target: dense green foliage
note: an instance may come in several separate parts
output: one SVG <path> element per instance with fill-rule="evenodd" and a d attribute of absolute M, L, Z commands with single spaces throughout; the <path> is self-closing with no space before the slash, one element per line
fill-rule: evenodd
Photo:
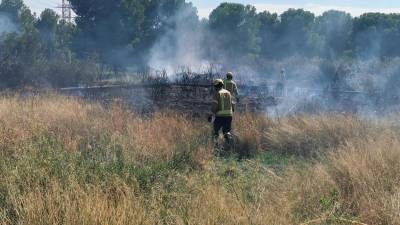
<path fill-rule="evenodd" d="M 76 22 L 79 31 L 76 36 L 75 43 L 75 49 L 79 55 L 85 55 L 85 53 L 96 52 L 100 54 L 102 60 L 113 65 L 121 65 L 132 64 L 126 59 L 134 60 L 138 63 L 144 63 L 148 51 L 159 37 L 164 33 L 165 29 L 169 26 L 175 26 L 171 22 L 173 17 L 177 14 L 179 10 L 183 10 L 193 7 L 183 0 L 158 0 L 154 1 L 134 0 L 115 0 L 111 1 L 107 0 L 94 0 L 90 1 L 84 0 L 70 0 L 74 10 L 78 15 Z M 192 9 L 193 14 L 198 22 L 198 20 L 195 9 Z"/>
<path fill-rule="evenodd" d="M 258 33 L 260 25 L 260 21 L 258 20 L 255 7 L 238 4 L 223 3 L 211 13 L 208 25 L 215 34 L 217 43 L 219 44 L 218 49 L 225 49 L 225 53 L 228 58 L 232 59 L 236 58 L 237 55 L 250 56 L 258 54 L 260 50 L 260 40 Z"/>
<path fill-rule="evenodd" d="M 27 7 L 23 4 L 22 0 L 7 0 L 0 3 L 0 12 L 8 17 L 15 26 L 15 32 L 2 32 L 0 42 L 0 78 L 1 80 L 0 87 L 4 87 L 39 86 L 55 85 L 60 86 L 76 84 L 80 81 L 89 80 L 93 80 L 95 75 L 89 58 L 80 61 L 72 59 L 71 44 L 77 28 L 73 25 L 60 20 L 58 15 L 54 11 L 47 9 L 40 14 L 39 18 L 35 18 Z M 91 71 L 84 69 L 89 66 L 92 67 Z"/>
<path fill-rule="evenodd" d="M 263 62 L 270 60 L 277 60 L 295 55 L 307 57 L 318 57 L 330 60 L 344 57 L 361 58 L 376 57 L 380 58 L 400 56 L 400 49 L 397 44 L 400 40 L 400 14 L 369 13 L 353 18 L 348 13 L 337 11 L 328 11 L 319 16 L 302 9 L 290 9 L 280 15 L 266 11 L 257 13 L 254 6 L 231 3 L 223 3 L 213 10 L 208 19 L 200 20 L 195 7 L 184 0 L 158 0 L 154 1 L 138 0 L 70 0 L 71 4 L 76 15 L 75 23 L 64 22 L 52 9 L 47 9 L 36 17 L 21 0 L 2 0 L 0 6 L 0 20 L 9 19 L 14 27 L 10 28 L 0 27 L 0 87 L 17 87 L 33 85 L 42 85 L 61 86 L 82 84 L 100 79 L 126 67 L 140 69 L 146 67 L 153 53 L 152 48 L 162 39 L 172 50 L 165 50 L 164 54 L 182 54 L 178 50 L 174 51 L 174 47 L 178 46 L 182 36 L 186 35 L 185 29 L 190 29 L 191 35 L 186 39 L 193 39 L 193 45 L 198 45 L 202 48 L 201 57 L 205 60 L 233 65 L 242 63 L 262 66 Z M 178 32 L 171 36 L 171 31 Z"/>

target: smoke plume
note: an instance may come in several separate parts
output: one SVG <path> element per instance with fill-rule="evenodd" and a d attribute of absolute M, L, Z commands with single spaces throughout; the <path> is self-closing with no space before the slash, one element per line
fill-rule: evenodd
<path fill-rule="evenodd" d="M 177 72 L 182 67 L 195 69 L 196 70 L 200 68 L 205 62 L 202 44 L 204 41 L 204 27 L 198 21 L 197 13 L 193 7 L 182 7 L 174 16 L 166 21 L 164 21 L 167 25 L 163 35 L 162 35 L 150 50 L 150 58 L 148 62 L 149 66 L 158 70 L 166 70 L 170 74 Z"/>
<path fill-rule="evenodd" d="M 0 35 L 2 35 L 6 33 L 16 32 L 17 31 L 17 27 L 12 21 L 6 14 L 0 13 Z"/>

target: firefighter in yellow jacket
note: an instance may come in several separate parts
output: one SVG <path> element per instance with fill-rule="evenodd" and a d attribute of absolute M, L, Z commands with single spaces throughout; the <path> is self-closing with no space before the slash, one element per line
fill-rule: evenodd
<path fill-rule="evenodd" d="M 229 138 L 230 132 L 231 132 L 233 113 L 232 95 L 228 90 L 224 89 L 224 82 L 220 79 L 216 79 L 213 84 L 216 92 L 213 99 L 212 106 L 212 112 L 215 116 L 214 125 L 213 123 L 214 131 L 214 138 L 218 138 L 221 128 L 225 138 Z"/>
<path fill-rule="evenodd" d="M 232 103 L 233 111 L 235 112 L 236 107 L 236 103 L 239 103 L 239 91 L 238 89 L 235 81 L 233 81 L 233 74 L 232 72 L 228 72 L 226 75 L 226 80 L 224 81 L 224 85 L 225 89 L 231 93 L 232 99 Z"/>
<path fill-rule="evenodd" d="M 233 79 L 233 74 L 232 72 L 228 72 L 226 75 L 226 80 L 224 82 L 224 88 L 230 92 L 233 98 L 233 101 L 234 103 L 239 101 L 239 93 L 236 82 Z"/>

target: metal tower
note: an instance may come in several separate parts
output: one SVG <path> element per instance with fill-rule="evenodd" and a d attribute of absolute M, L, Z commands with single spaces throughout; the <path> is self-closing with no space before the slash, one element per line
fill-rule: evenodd
<path fill-rule="evenodd" d="M 62 12 L 62 19 L 66 21 L 67 22 L 71 23 L 72 21 L 72 8 L 69 2 L 67 1 L 69 0 L 62 0 L 62 5 L 57 7 L 57 8 L 61 8 Z"/>

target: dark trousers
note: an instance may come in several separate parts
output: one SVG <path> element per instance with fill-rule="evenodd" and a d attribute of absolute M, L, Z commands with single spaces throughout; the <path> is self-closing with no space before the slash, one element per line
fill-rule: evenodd
<path fill-rule="evenodd" d="M 217 137 L 219 136 L 219 132 L 222 128 L 222 131 L 224 135 L 230 132 L 231 132 L 232 122 L 232 118 L 231 116 L 229 117 L 216 117 L 214 121 L 214 136 Z"/>

